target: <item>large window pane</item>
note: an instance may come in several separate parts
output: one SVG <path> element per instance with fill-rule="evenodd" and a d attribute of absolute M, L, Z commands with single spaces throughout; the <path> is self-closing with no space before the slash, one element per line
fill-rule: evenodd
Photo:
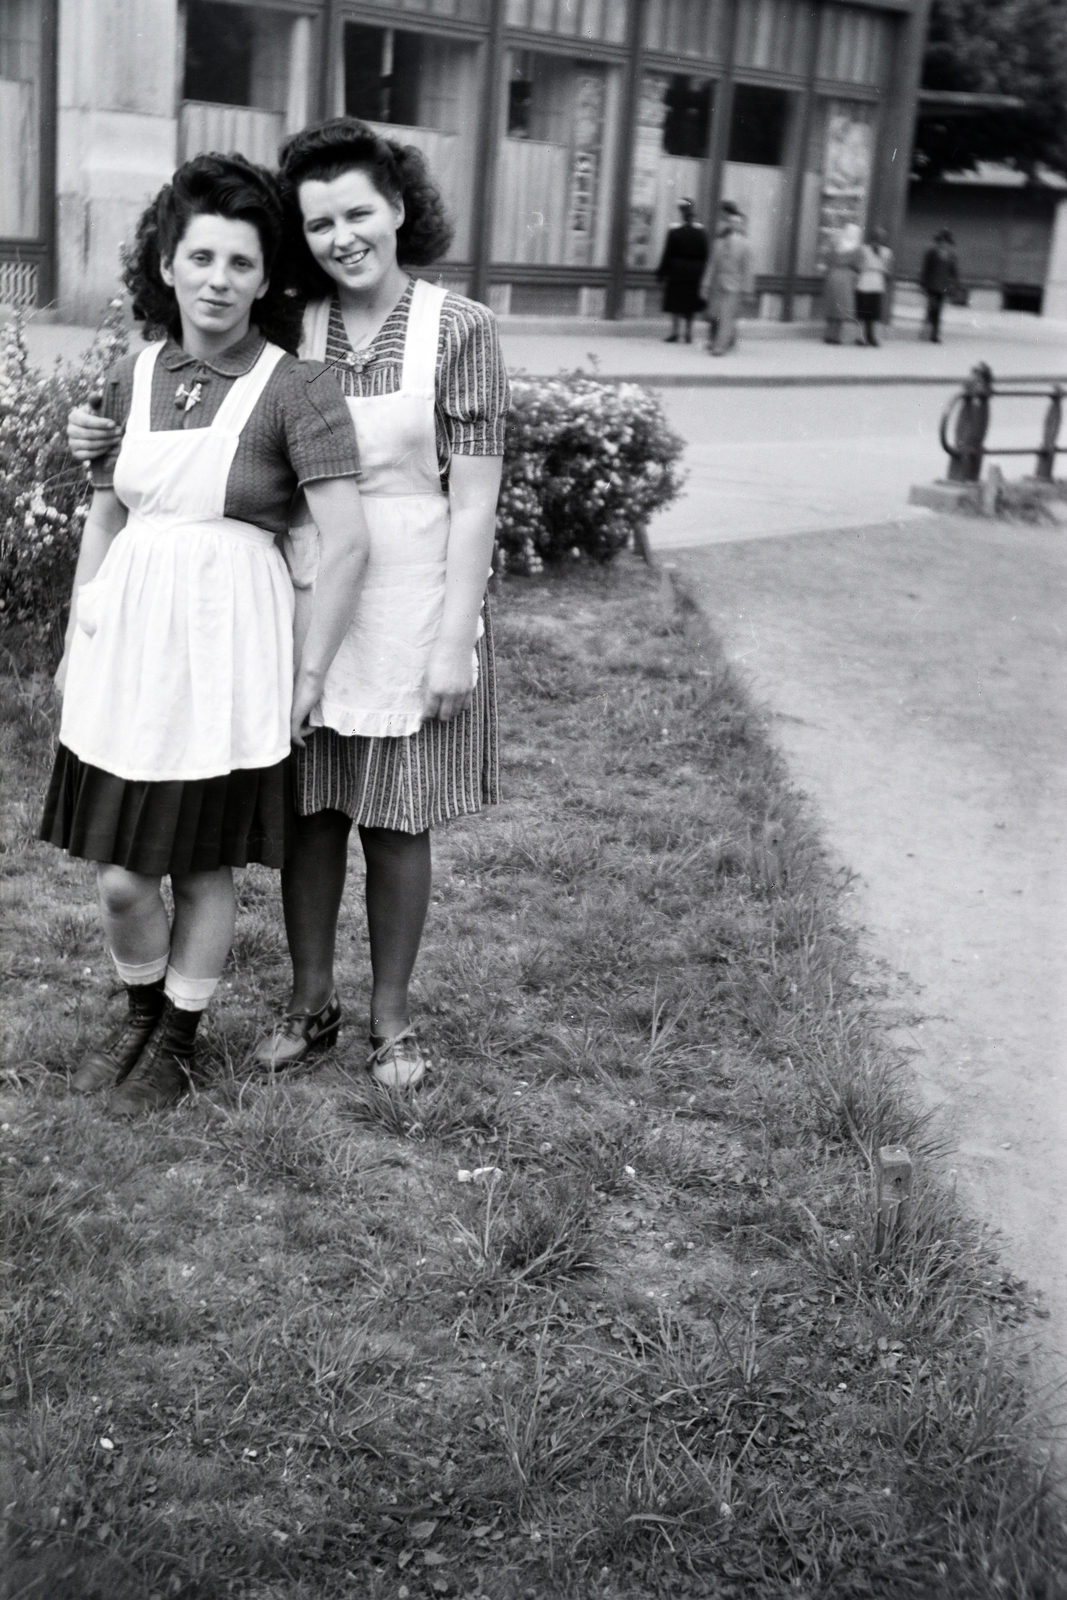
<path fill-rule="evenodd" d="M 787 243 L 788 173 L 793 161 L 799 96 L 786 90 L 741 84 L 735 88 L 727 162 L 723 170 L 723 198 L 735 202 L 746 215 L 755 271 L 764 275 L 784 271 Z"/>
<path fill-rule="evenodd" d="M 606 266 L 608 259 L 613 152 L 615 148 L 621 73 L 616 67 L 514 49 L 507 58 L 506 130 L 501 142 L 497 171 L 492 258 L 499 263 Z"/>
<path fill-rule="evenodd" d="M 480 45 L 411 31 L 349 23 L 344 30 L 344 112 L 369 122 L 389 137 L 419 147 L 441 189 L 456 229 L 448 260 L 468 260 L 470 249 L 470 216 L 478 115 L 481 98 Z"/>
<path fill-rule="evenodd" d="M 847 223 L 866 224 L 873 159 L 876 109 L 871 103 L 821 99 L 817 104 L 805 163 L 798 272 L 812 274 L 826 261 L 833 235 Z"/>
<path fill-rule="evenodd" d="M 40 165 L 42 0 L 4 0 L 0 10 L 0 238 L 33 239 L 40 233 Z"/>
<path fill-rule="evenodd" d="M 627 264 L 635 268 L 656 266 L 668 228 L 679 220 L 677 206 L 684 196 L 698 200 L 704 189 L 714 85 L 709 79 L 676 74 L 646 72 L 642 78 L 638 109 L 629 218 Z"/>
<path fill-rule="evenodd" d="M 507 0 L 505 16 L 506 25 L 564 36 L 621 43 L 625 40 L 627 0 Z"/>
<path fill-rule="evenodd" d="M 186 15 L 185 64 L 179 131 L 180 160 L 207 150 L 238 151 L 263 165 L 275 166 L 278 148 L 285 134 L 306 125 L 310 68 L 311 23 L 308 17 L 260 6 L 238 6 L 211 0 L 189 0 Z"/>

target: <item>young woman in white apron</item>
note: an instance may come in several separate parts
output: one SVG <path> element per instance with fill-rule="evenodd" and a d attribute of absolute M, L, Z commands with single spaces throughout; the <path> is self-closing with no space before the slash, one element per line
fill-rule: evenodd
<path fill-rule="evenodd" d="M 296 135 L 282 151 L 282 172 L 297 195 L 313 290 L 321 296 L 305 313 L 303 355 L 326 360 L 342 384 L 355 425 L 371 545 L 365 585 L 311 721 L 316 726 L 296 758 L 296 833 L 283 875 L 283 896 L 295 985 L 284 1022 L 258 1050 L 262 1065 L 277 1071 L 334 1038 L 342 1018 L 333 975 L 334 945 L 352 823 L 358 824 L 367 868 L 366 899 L 371 951 L 370 1070 L 386 1086 L 411 1086 L 422 1078 L 427 1060 L 411 1028 L 408 991 L 431 891 L 430 828 L 497 798 L 497 734 L 491 633 L 484 601 L 492 554 L 508 392 L 493 316 L 485 307 L 411 278 L 405 267 L 426 265 L 446 253 L 451 235 L 439 196 L 416 149 L 399 147 L 353 119 L 339 119 Z M 314 582 L 315 532 L 293 529 L 293 573 L 297 586 Z"/>
<path fill-rule="evenodd" d="M 359 441 L 372 543 L 366 586 L 313 720 L 318 725 L 294 757 L 296 818 L 281 887 L 295 982 L 284 1019 L 256 1051 L 264 1069 L 280 1071 L 335 1041 L 343 1018 L 334 983 L 334 952 L 352 822 L 358 825 L 366 863 L 366 899 L 372 970 L 370 1070 L 383 1085 L 411 1086 L 424 1076 L 425 1056 L 412 1031 L 408 992 L 430 895 L 430 827 L 495 802 L 499 780 L 492 630 L 484 600 L 494 534 L 509 392 L 493 316 L 483 305 L 412 280 L 405 268 L 425 267 L 445 254 L 452 236 L 440 196 L 416 150 L 388 141 L 355 119 L 337 119 L 294 136 L 283 151 L 283 173 L 299 198 L 290 226 L 306 243 L 308 307 L 302 353 L 326 360 L 347 397 Z M 290 552 L 297 592 L 297 628 L 313 587 L 317 601 L 323 585 L 312 521 L 298 517 Z M 81 410 L 72 414 L 69 436 L 74 453 L 87 460 L 100 450 L 107 431 L 102 421 Z"/>
<path fill-rule="evenodd" d="M 186 163 L 143 215 L 127 276 L 149 333 L 180 326 L 181 340 L 158 341 L 117 368 L 111 390 L 124 392 L 125 432 L 111 479 L 101 471 L 81 546 L 65 652 L 56 680 L 64 695 L 59 747 L 42 823 L 42 837 L 96 864 L 104 929 L 129 1002 L 123 1027 L 82 1062 L 72 1082 L 79 1092 L 111 1089 L 111 1110 L 125 1115 L 174 1103 L 190 1084 L 197 1024 L 219 978 L 234 932 L 233 866 L 256 860 L 280 867 L 284 860 L 291 739 L 299 740 L 355 604 L 369 545 L 357 487 L 358 459 L 351 423 L 331 379 L 263 337 L 275 327 L 286 337 L 282 287 L 269 279 L 284 227 L 280 196 L 270 176 L 238 158 L 208 156 Z M 298 484 L 318 524 L 324 572 L 294 685 L 292 586 L 279 543 Z M 170 927 L 159 886 L 170 875 L 176 912 Z"/>

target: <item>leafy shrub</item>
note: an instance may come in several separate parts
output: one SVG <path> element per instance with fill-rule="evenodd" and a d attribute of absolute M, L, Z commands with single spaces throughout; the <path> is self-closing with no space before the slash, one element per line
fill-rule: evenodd
<path fill-rule="evenodd" d="M 636 384 L 610 385 L 578 372 L 549 380 L 518 379 L 514 382 L 498 517 L 496 563 L 498 570 L 527 575 L 576 552 L 602 562 L 642 539 L 652 514 L 680 493 L 682 441 L 668 429 L 656 396 Z M 21 319 L 16 317 L 3 329 L 0 350 L 0 626 L 7 637 L 58 658 L 88 499 L 87 477 L 66 449 L 67 412 L 87 399 L 128 344 L 120 300 L 115 301 L 83 361 L 45 375 L 31 367 Z"/>
<path fill-rule="evenodd" d="M 0 627 L 9 641 L 19 640 L 39 652 L 42 647 L 58 660 L 81 534 L 88 505 L 88 478 L 66 448 L 66 422 L 69 409 L 86 401 L 113 362 L 126 351 L 128 343 L 120 300 L 115 300 L 84 359 L 76 366 L 58 364 L 49 376 L 31 366 L 21 317 L 16 316 L 3 328 L 0 346 Z"/>
<path fill-rule="evenodd" d="M 677 498 L 684 478 L 678 463 L 685 445 L 668 427 L 656 395 L 635 384 L 607 384 L 580 372 L 549 380 L 513 379 L 501 495 L 498 509 L 496 562 L 498 570 L 524 574 L 539 571 L 544 563 L 557 563 L 575 552 L 605 563 L 626 546 L 640 544 L 653 512 Z"/>

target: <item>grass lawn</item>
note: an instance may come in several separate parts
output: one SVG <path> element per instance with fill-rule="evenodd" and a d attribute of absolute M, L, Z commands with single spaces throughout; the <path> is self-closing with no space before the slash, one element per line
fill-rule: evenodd
<path fill-rule="evenodd" d="M 0 1593 L 53 1600 L 388 1597 L 863 1597 L 1067 1596 L 1067 1531 L 1029 1399 L 1021 1324 L 1035 1309 L 955 1202 L 883 1029 L 877 974 L 848 924 L 847 893 L 746 696 L 690 606 L 656 575 L 625 559 L 613 569 L 508 583 L 498 593 L 505 803 L 437 836 L 435 894 L 417 985 L 421 1033 L 439 1057 L 430 1085 L 408 1099 L 374 1089 L 363 1070 L 368 966 L 356 849 L 341 942 L 349 1030 L 316 1072 L 271 1084 L 245 1071 L 247 1052 L 285 994 L 286 959 L 275 875 L 254 868 L 241 876 L 237 947 L 203 1036 L 201 1089 L 193 1102 L 130 1127 L 67 1092 L 67 1073 L 120 1001 L 97 927 L 91 871 L 32 841 L 53 738 L 47 680 L 11 673 L 3 682 L 4 1071 L 2 1121 L 6 1567 Z M 907 1227 L 887 1254 L 874 1254 L 870 1152 L 888 1142 L 909 1146 L 918 1190 Z"/>

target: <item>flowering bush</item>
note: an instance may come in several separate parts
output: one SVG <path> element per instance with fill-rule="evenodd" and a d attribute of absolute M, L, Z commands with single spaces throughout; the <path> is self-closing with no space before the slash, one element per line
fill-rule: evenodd
<path fill-rule="evenodd" d="M 16 315 L 3 329 L 0 344 L 0 628 L 9 641 L 18 638 L 58 659 L 88 498 L 87 476 L 70 455 L 65 442 L 68 410 L 84 402 L 97 389 L 106 370 L 128 348 L 121 301 L 115 300 L 84 359 L 75 367 L 59 365 L 47 376 L 31 366 L 21 317 Z"/>
<path fill-rule="evenodd" d="M 611 385 L 579 372 L 549 380 L 513 379 L 501 495 L 498 509 L 496 567 L 501 571 L 528 574 L 576 553 L 604 562 L 629 545 L 641 547 L 652 513 L 678 496 L 684 476 L 678 464 L 684 442 L 668 428 L 656 395 L 635 384 Z"/>

